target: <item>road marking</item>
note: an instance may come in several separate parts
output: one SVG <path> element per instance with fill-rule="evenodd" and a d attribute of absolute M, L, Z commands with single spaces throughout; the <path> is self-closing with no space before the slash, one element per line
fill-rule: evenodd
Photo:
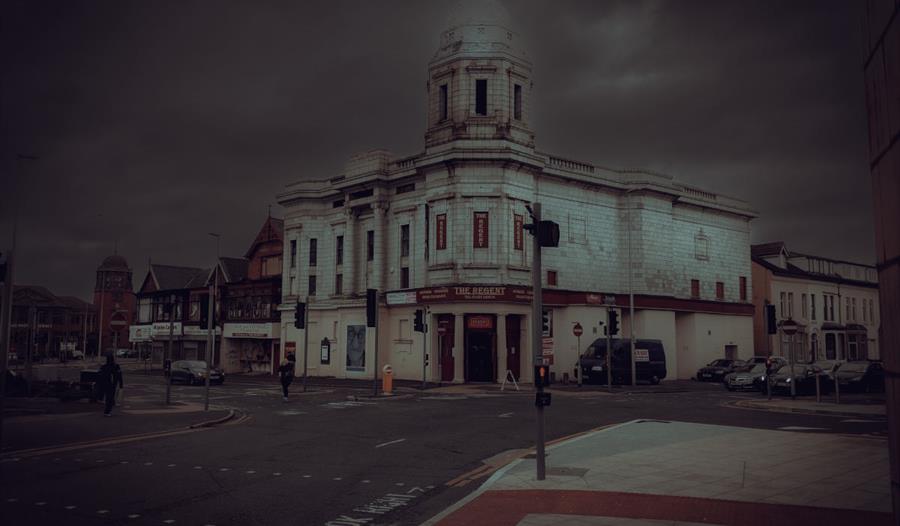
<path fill-rule="evenodd" d="M 254 474 L 257 472 L 253 470 L 249 470 L 244 473 L 249 474 Z"/>
<path fill-rule="evenodd" d="M 97 510 L 96 514 L 105 514 L 109 513 L 109 510 L 103 509 Z"/>
<path fill-rule="evenodd" d="M 364 480 L 362 480 L 361 483 L 366 484 L 370 483 L 370 480 L 366 479 Z"/>
<path fill-rule="evenodd" d="M 379 448 L 398 443 L 402 442 L 406 440 L 405 438 L 400 438 L 402 439 L 399 439 L 383 443 L 376 445 L 375 448 Z"/>
<path fill-rule="evenodd" d="M 311 478 L 311 475 L 307 474 L 305 474 L 301 477 L 306 478 Z"/>
<path fill-rule="evenodd" d="M 337 481 L 341 481 L 342 479 L 342 477 L 334 477 L 333 480 Z"/>
<path fill-rule="evenodd" d="M 47 503 L 44 501 L 39 501 L 34 503 L 36 504 L 34 505 L 39 506 L 43 506 Z"/>
<path fill-rule="evenodd" d="M 786 426 L 777 428 L 778 430 L 791 431 L 814 430 L 828 430 L 828 428 L 814 427 L 792 426 Z"/>
<path fill-rule="evenodd" d="M 144 466 L 149 466 L 153 465 L 153 462 L 146 462 L 145 461 Z"/>
<path fill-rule="evenodd" d="M 405 483 L 401 482 L 397 482 L 399 483 L 395 483 L 395 486 L 401 487 L 405 485 Z"/>
<path fill-rule="evenodd" d="M 841 420 L 841 423 L 880 423 L 880 421 L 873 420 L 857 419 L 847 419 L 845 420 Z"/>
<path fill-rule="evenodd" d="M 130 519 L 135 519 L 140 517 L 140 514 L 129 514 L 127 517 Z"/>
<path fill-rule="evenodd" d="M 468 478 L 478 476 L 493 468 L 489 465 L 485 464 L 481 466 L 463 474 L 447 482 L 445 485 L 449 486 L 453 486 L 463 481 Z"/>
<path fill-rule="evenodd" d="M 98 463 L 102 463 L 105 461 L 102 459 L 98 459 L 94 462 Z"/>
<path fill-rule="evenodd" d="M 64 509 L 69 510 L 75 509 L 78 506 L 72 505 L 68 505 L 64 507 Z"/>
<path fill-rule="evenodd" d="M 175 522 L 175 520 L 173 519 L 168 519 L 161 521 L 166 524 L 171 524 Z"/>
<path fill-rule="evenodd" d="M 280 472 L 275 472 L 274 471 L 273 476 L 280 476 L 283 474 Z"/>
<path fill-rule="evenodd" d="M 193 469 L 198 470 L 202 469 L 202 466 L 197 465 L 199 466 L 194 466 Z"/>
<path fill-rule="evenodd" d="M 511 412 L 507 412 L 509 413 L 504 413 L 497 416 L 500 418 L 509 418 L 515 413 Z"/>
<path fill-rule="evenodd" d="M 225 472 L 230 470 L 230 468 L 226 467 L 224 467 L 219 469 L 220 472 Z"/>
<path fill-rule="evenodd" d="M 122 460 L 124 461 L 120 461 L 120 464 L 127 464 L 130 462 L 126 460 Z"/>
<path fill-rule="evenodd" d="M 176 464 L 170 464 L 166 467 L 173 468 L 171 467 L 176 467 Z"/>

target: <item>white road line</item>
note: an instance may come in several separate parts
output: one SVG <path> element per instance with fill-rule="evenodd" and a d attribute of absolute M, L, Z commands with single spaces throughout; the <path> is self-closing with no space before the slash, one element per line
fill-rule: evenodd
<path fill-rule="evenodd" d="M 275 472 L 274 471 L 273 476 L 280 476 L 283 474 L 279 472 Z"/>
<path fill-rule="evenodd" d="M 122 460 L 124 461 L 120 461 L 120 464 L 127 464 L 130 462 L 126 460 Z"/>
<path fill-rule="evenodd" d="M 171 467 L 176 467 L 176 464 L 170 464 L 166 467 L 173 468 Z"/>
<path fill-rule="evenodd" d="M 778 430 L 791 431 L 816 430 L 828 430 L 828 428 L 814 427 L 792 426 L 786 426 L 777 428 Z"/>
<path fill-rule="evenodd" d="M 130 519 L 135 519 L 140 517 L 140 514 L 129 514 L 127 517 Z"/>
<path fill-rule="evenodd" d="M 44 501 L 39 501 L 34 503 L 36 504 L 34 505 L 39 506 L 43 506 L 47 503 Z"/>
<path fill-rule="evenodd" d="M 370 483 L 370 480 L 366 479 L 364 480 L 362 480 L 361 483 L 366 484 Z"/>
<path fill-rule="evenodd" d="M 254 470 L 249 470 L 244 473 L 248 474 L 254 474 L 257 472 Z"/>
<path fill-rule="evenodd" d="M 97 510 L 96 514 L 105 514 L 109 513 L 109 510 L 103 509 L 99 510 Z"/>
<path fill-rule="evenodd" d="M 149 466 L 153 465 L 153 462 L 146 462 L 145 461 L 144 466 Z"/>
<path fill-rule="evenodd" d="M 341 481 L 342 479 L 342 477 L 334 477 L 333 480 L 337 481 Z"/>
<path fill-rule="evenodd" d="M 402 439 L 399 439 L 383 443 L 376 445 L 375 448 L 379 448 L 398 443 L 402 442 L 406 440 L 405 438 L 400 438 Z"/>
<path fill-rule="evenodd" d="M 102 459 L 98 459 L 94 462 L 98 463 L 102 463 L 105 461 Z"/>
<path fill-rule="evenodd" d="M 230 468 L 226 467 L 224 467 L 219 469 L 220 472 L 225 472 L 230 470 Z"/>
<path fill-rule="evenodd" d="M 193 469 L 198 470 L 202 469 L 202 466 L 194 466 Z"/>
<path fill-rule="evenodd" d="M 507 412 L 509 413 L 504 413 L 497 416 L 500 418 L 508 418 L 510 417 L 515 413 L 511 412 Z"/>
<path fill-rule="evenodd" d="M 168 519 L 161 521 L 166 524 L 171 524 L 175 522 L 175 520 L 173 519 Z"/>
<path fill-rule="evenodd" d="M 69 510 L 75 509 L 78 506 L 72 505 L 68 505 L 64 507 L 64 509 Z"/>
<path fill-rule="evenodd" d="M 405 483 L 401 482 L 397 482 L 399 483 L 395 483 L 395 486 L 401 487 L 405 485 Z"/>
<path fill-rule="evenodd" d="M 301 477 L 306 478 L 311 478 L 311 475 L 307 474 L 305 474 Z"/>

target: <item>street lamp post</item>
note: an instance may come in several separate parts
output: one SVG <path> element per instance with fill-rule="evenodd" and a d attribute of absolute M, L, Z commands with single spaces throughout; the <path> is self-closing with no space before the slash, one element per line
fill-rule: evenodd
<path fill-rule="evenodd" d="M 790 390 L 792 399 L 795 399 L 796 395 L 796 380 L 794 370 L 794 335 L 798 329 L 798 325 L 790 317 L 786 320 L 782 321 L 781 326 L 783 333 L 789 337 L 789 351 L 788 355 L 790 367 Z"/>
<path fill-rule="evenodd" d="M 209 394 L 210 378 L 214 362 L 215 352 L 215 315 L 216 297 L 218 285 L 217 281 L 219 260 L 219 247 L 220 235 L 216 233 L 207 233 L 216 239 L 216 257 L 215 264 L 213 268 L 214 279 L 214 283 L 210 288 L 210 292 L 208 300 L 207 331 L 208 329 L 207 358 L 207 369 L 205 379 L 205 393 L 204 410 L 209 411 Z"/>

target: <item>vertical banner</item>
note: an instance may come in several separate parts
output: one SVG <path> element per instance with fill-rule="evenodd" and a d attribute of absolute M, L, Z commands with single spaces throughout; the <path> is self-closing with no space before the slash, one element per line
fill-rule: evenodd
<path fill-rule="evenodd" d="M 436 250 L 445 250 L 447 247 L 446 239 L 447 223 L 447 218 L 446 214 L 438 214 L 436 217 Z"/>
<path fill-rule="evenodd" d="M 473 244 L 474 248 L 487 248 L 489 243 L 488 232 L 488 212 L 474 212 L 473 233 Z"/>
<path fill-rule="evenodd" d="M 366 325 L 347 325 L 347 331 L 346 354 L 346 371 L 365 371 L 366 345 Z"/>
<path fill-rule="evenodd" d="M 514 250 L 523 250 L 523 229 L 524 221 L 523 216 L 518 214 L 514 214 Z"/>

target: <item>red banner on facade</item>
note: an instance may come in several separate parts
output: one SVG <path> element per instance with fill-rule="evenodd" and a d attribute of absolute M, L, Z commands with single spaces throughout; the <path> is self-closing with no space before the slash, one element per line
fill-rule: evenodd
<path fill-rule="evenodd" d="M 487 315 L 476 315 L 467 317 L 467 329 L 493 329 L 494 325 L 493 320 L 494 320 L 493 316 Z"/>
<path fill-rule="evenodd" d="M 514 250 L 523 250 L 523 228 L 524 220 L 522 215 L 514 214 Z"/>
<path fill-rule="evenodd" d="M 447 218 L 446 214 L 438 214 L 436 217 L 436 250 L 445 250 L 447 247 L 446 239 L 447 223 Z"/>
<path fill-rule="evenodd" d="M 474 248 L 487 248 L 489 243 L 488 230 L 488 212 L 474 212 L 473 235 L 473 244 Z"/>

